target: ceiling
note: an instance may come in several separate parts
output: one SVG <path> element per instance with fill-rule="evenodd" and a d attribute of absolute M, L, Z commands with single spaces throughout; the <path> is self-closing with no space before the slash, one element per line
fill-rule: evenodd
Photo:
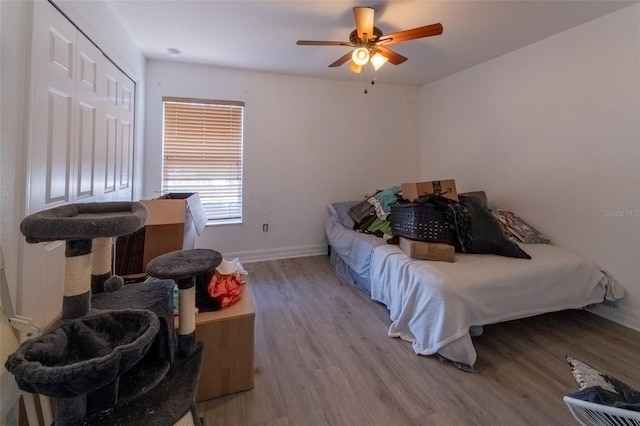
<path fill-rule="evenodd" d="M 375 73 L 376 83 L 420 86 L 455 73 L 638 2 L 613 0 L 601 1 L 504 0 L 386 1 L 245 0 L 225 1 L 219 0 L 107 0 L 114 12 L 147 58 L 185 62 L 317 78 L 354 81 L 360 81 L 363 77 L 349 72 L 346 65 L 330 69 L 328 65 L 350 50 L 343 46 L 296 46 L 298 39 L 347 41 L 350 33 L 355 27 L 352 9 L 355 5 L 375 7 L 375 24 L 385 34 L 440 22 L 444 28 L 443 35 L 409 41 L 392 46 L 394 50 L 410 59 L 397 67 L 388 63 Z M 179 49 L 182 53 L 176 58 L 169 56 L 167 48 Z"/>

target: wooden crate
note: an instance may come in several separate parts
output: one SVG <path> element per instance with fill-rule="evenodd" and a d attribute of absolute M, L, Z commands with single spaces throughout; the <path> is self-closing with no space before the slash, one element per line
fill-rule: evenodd
<path fill-rule="evenodd" d="M 203 364 L 201 371 L 199 386 L 196 398 L 197 402 L 253 388 L 254 364 L 254 324 L 255 312 L 252 293 L 249 284 L 245 284 L 241 300 L 228 308 L 219 311 L 198 313 L 196 317 L 196 340 L 204 342 Z"/>

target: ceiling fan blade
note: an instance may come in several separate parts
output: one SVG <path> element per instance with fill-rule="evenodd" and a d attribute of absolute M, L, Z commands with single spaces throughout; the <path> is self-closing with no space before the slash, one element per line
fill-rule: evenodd
<path fill-rule="evenodd" d="M 351 59 L 352 53 L 353 52 L 348 52 L 337 60 L 328 66 L 331 67 L 338 67 L 345 63 L 350 59 Z"/>
<path fill-rule="evenodd" d="M 367 34 L 367 39 L 371 38 L 373 34 L 374 22 L 374 17 L 375 9 L 368 7 L 354 7 L 353 9 L 357 33 L 359 39 L 364 41 L 364 34 Z"/>
<path fill-rule="evenodd" d="M 304 40 L 299 40 L 295 43 L 298 45 L 318 45 L 339 46 L 348 46 L 353 47 L 353 44 L 349 42 L 333 41 L 326 41 Z"/>
<path fill-rule="evenodd" d="M 385 35 L 380 38 L 377 43 L 382 44 L 392 44 L 409 40 L 433 36 L 442 34 L 443 30 L 443 26 L 439 23 L 430 25 Z"/>
<path fill-rule="evenodd" d="M 388 59 L 393 65 L 398 65 L 406 61 L 408 58 L 393 51 L 381 45 L 376 45 L 376 49 L 380 54 Z"/>

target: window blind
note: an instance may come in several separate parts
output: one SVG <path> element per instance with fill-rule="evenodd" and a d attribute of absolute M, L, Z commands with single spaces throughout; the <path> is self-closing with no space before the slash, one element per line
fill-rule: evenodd
<path fill-rule="evenodd" d="M 243 140 L 243 113 L 244 103 L 236 102 L 177 98 L 163 98 L 163 192 L 198 192 L 209 223 L 236 223 L 242 221 L 242 162 Z"/>

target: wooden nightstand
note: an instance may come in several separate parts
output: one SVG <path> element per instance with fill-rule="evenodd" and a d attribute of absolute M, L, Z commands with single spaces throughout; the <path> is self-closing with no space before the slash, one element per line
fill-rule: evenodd
<path fill-rule="evenodd" d="M 228 308 L 218 311 L 198 313 L 196 317 L 196 340 L 204 343 L 203 364 L 201 370 L 198 392 L 196 398 L 198 402 L 241 391 L 252 389 L 254 382 L 254 324 L 255 312 L 252 292 L 249 284 L 245 284 L 241 300 Z"/>

